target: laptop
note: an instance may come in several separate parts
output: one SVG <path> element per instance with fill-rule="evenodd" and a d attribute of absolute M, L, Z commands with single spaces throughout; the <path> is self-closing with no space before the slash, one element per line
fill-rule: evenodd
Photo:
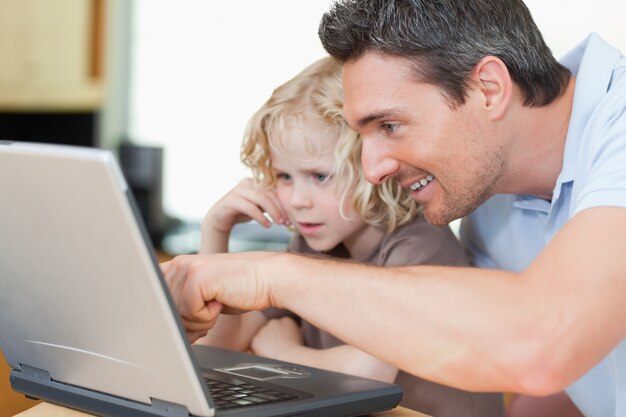
<path fill-rule="evenodd" d="M 391 409 L 401 401 L 402 389 L 396 385 L 274 360 L 243 353 L 189 344 L 179 317 L 160 272 L 153 249 L 115 155 L 107 150 L 66 146 L 0 141 L 0 347 L 12 370 L 10 376 L 12 388 L 29 396 L 102 416 L 299 416 L 353 416 Z"/>

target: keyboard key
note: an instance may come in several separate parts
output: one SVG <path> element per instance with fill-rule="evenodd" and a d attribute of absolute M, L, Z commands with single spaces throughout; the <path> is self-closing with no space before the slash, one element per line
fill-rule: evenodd
<path fill-rule="evenodd" d="M 221 381 L 217 381 L 205 377 L 208 386 L 217 409 L 227 409 L 237 407 L 242 407 L 256 405 L 273 402 L 283 401 L 297 398 L 297 396 L 291 394 L 257 386 L 247 383 L 242 383 L 238 380 L 236 385 Z"/>

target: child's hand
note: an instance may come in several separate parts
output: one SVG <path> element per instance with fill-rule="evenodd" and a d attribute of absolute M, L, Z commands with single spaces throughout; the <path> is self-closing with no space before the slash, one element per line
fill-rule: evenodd
<path fill-rule="evenodd" d="M 256 186 L 251 178 L 245 178 L 211 207 L 205 216 L 202 226 L 201 253 L 209 253 L 226 252 L 228 237 L 232 229 L 236 224 L 248 221 L 252 219 L 265 227 L 269 227 L 273 224 L 267 216 L 271 217 L 273 223 L 286 225 L 290 224 L 287 216 L 282 208 L 274 191 L 270 190 L 261 190 Z"/>
<path fill-rule="evenodd" d="M 224 233 L 228 233 L 236 224 L 248 221 L 252 219 L 266 227 L 270 227 L 272 223 L 268 219 L 264 213 L 269 214 L 276 224 L 284 224 L 288 223 L 287 218 L 274 192 L 269 190 L 259 190 L 254 184 L 252 178 L 245 178 L 236 186 L 213 205 L 206 215 L 204 220 L 203 225 Z"/>
<path fill-rule="evenodd" d="M 279 319 L 272 319 L 262 328 L 257 333 L 252 340 L 251 345 L 251 349 L 255 354 L 275 359 L 280 359 L 279 356 L 289 350 L 295 347 L 304 346 L 303 338 L 299 327 L 294 320 L 289 317 L 283 317 Z"/>

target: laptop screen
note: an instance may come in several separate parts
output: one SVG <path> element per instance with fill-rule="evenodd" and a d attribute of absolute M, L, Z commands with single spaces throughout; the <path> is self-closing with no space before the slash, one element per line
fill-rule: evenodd
<path fill-rule="evenodd" d="M 128 189 L 113 154 L 105 150 L 40 145 L 3 143 L 0 147 L 0 250 L 2 256 L 0 263 L 0 344 L 10 365 L 17 370 L 24 366 L 46 372 L 54 380 L 150 404 L 155 399 L 185 405 L 192 414 L 207 416 L 212 414 L 206 386 L 198 378 L 197 369 L 176 314 L 172 314 L 172 305 L 140 221 L 129 200 Z"/>

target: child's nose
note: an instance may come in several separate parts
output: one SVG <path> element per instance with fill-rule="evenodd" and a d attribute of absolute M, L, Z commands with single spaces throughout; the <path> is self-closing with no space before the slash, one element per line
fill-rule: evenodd
<path fill-rule="evenodd" d="M 294 208 L 307 208 L 312 206 L 313 199 L 310 192 L 303 186 L 294 187 L 292 191 L 291 198 L 291 203 Z"/>

